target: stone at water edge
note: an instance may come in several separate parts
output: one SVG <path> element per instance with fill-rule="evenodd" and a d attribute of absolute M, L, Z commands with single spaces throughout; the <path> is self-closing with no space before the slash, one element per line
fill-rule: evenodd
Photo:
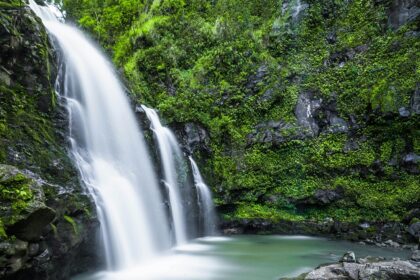
<path fill-rule="evenodd" d="M 350 251 L 346 252 L 340 260 L 340 262 L 345 262 L 352 263 L 356 262 L 356 257 L 354 252 Z"/>
<path fill-rule="evenodd" d="M 408 232 L 414 237 L 418 239 L 420 239 L 420 222 L 416 222 L 416 223 L 411 224 L 408 229 Z"/>
<path fill-rule="evenodd" d="M 420 250 L 415 250 L 412 254 L 410 258 L 410 260 L 417 262 L 420 262 Z"/>

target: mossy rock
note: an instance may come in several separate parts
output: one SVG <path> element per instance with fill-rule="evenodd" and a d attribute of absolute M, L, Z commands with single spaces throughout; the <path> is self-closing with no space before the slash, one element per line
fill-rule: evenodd
<path fill-rule="evenodd" d="M 9 236 L 13 235 L 22 240 L 31 241 L 39 239 L 47 225 L 55 219 L 55 211 L 45 205 L 45 197 L 41 183 L 30 177 L 14 167 L 6 165 L 0 165 L 0 217 L 2 222 L 2 226 L 5 228 L 4 232 Z"/>

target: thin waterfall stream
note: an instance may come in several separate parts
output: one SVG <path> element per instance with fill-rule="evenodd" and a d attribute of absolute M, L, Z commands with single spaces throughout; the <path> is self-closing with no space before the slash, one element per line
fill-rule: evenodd
<path fill-rule="evenodd" d="M 194 182 L 197 189 L 198 201 L 200 213 L 200 217 L 202 218 L 201 222 L 203 226 L 204 235 L 207 236 L 217 235 L 217 228 L 216 215 L 214 206 L 211 192 L 209 188 L 204 181 L 197 165 L 193 158 L 190 155 L 189 160 L 190 160 L 194 178 Z"/>
<path fill-rule="evenodd" d="M 173 226 L 175 233 L 176 244 L 182 244 L 186 242 L 187 238 L 187 234 L 185 216 L 180 190 L 181 187 L 178 181 L 177 174 L 177 165 L 182 159 L 182 154 L 176 139 L 170 129 L 162 125 L 156 111 L 142 104 L 142 107 L 151 123 L 151 128 L 157 141 L 160 154 L 161 163 L 164 173 L 164 183 L 167 188 L 170 202 L 170 207 L 172 216 Z"/>

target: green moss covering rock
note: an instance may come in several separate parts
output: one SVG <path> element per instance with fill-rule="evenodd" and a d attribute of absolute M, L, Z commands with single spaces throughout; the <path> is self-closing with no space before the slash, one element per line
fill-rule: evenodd
<path fill-rule="evenodd" d="M 44 229 L 55 217 L 55 211 L 45 205 L 45 196 L 41 184 L 30 178 L 13 167 L 5 165 L 0 165 L 0 216 L 2 221 L 2 225 L 8 235 L 13 235 L 24 241 L 37 241 L 41 236 Z"/>
<path fill-rule="evenodd" d="M 420 207 L 419 130 L 420 79 L 419 72 L 419 9 L 413 1 L 383 0 L 378 1 L 356 0 L 301 1 L 302 5 L 298 10 L 296 0 L 237 1 L 233 0 L 203 1 L 143 0 L 89 1 L 65 0 L 65 7 L 71 17 L 96 37 L 109 52 L 126 77 L 134 99 L 158 108 L 161 114 L 185 140 L 186 149 L 194 153 L 207 180 L 213 188 L 216 203 L 224 219 L 261 218 L 277 221 L 288 220 L 322 221 L 328 217 L 341 222 L 382 221 L 402 221 L 409 211 Z M 340 197 L 316 204 L 316 193 L 338 190 Z M 196 142 L 189 133 L 191 124 L 205 131 Z"/>

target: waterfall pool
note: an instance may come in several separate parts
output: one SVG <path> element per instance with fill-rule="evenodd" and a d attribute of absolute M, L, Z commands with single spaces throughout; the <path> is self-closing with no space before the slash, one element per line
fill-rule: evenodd
<path fill-rule="evenodd" d="M 292 277 L 311 270 L 321 264 L 338 261 L 347 250 L 355 251 L 356 257 L 381 256 L 388 259 L 394 257 L 407 258 L 411 252 L 406 250 L 365 245 L 343 241 L 330 240 L 323 238 L 303 236 L 263 236 L 247 235 L 245 236 L 221 237 L 209 237 L 197 239 L 188 244 L 176 248 L 166 255 L 128 270 L 113 272 L 101 272 L 77 277 L 73 280 L 113 279 L 124 280 L 137 279 L 156 280 L 273 280 L 282 277 Z"/>

